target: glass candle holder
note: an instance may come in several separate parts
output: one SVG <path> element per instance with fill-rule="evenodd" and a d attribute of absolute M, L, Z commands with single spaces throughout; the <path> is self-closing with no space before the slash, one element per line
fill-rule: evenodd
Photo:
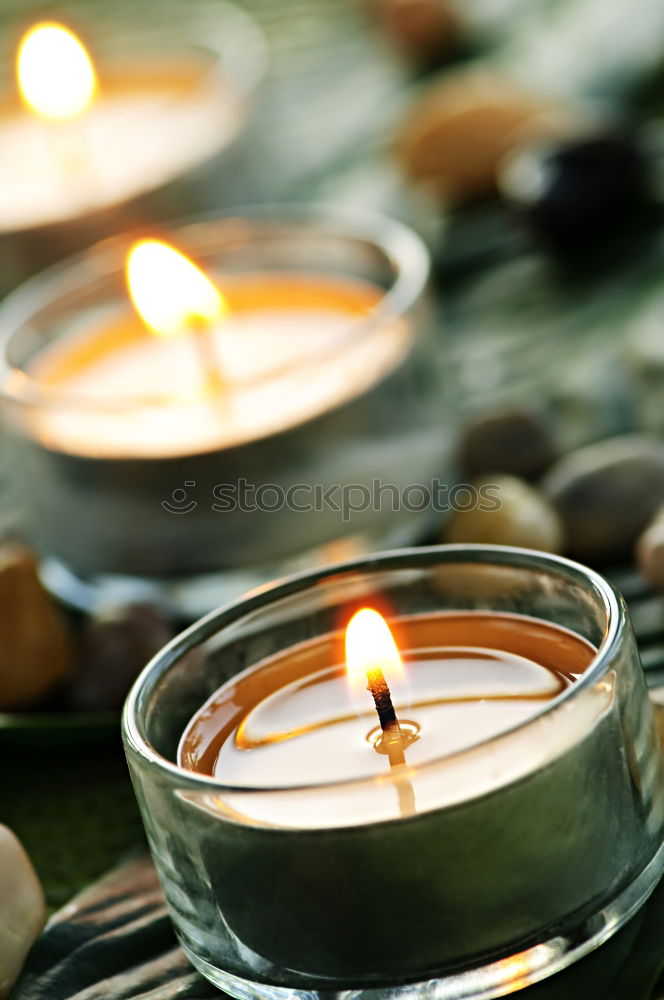
<path fill-rule="evenodd" d="M 165 0 L 156 19 L 124 0 L 94 11 L 81 0 L 64 0 L 57 12 L 58 21 L 76 33 L 89 52 L 99 84 L 88 107 L 71 121 L 48 121 L 19 98 L 14 62 L 21 34 L 40 18 L 21 11 L 0 36 L 0 274 L 1 290 L 8 291 L 29 276 L 125 228 L 221 205 L 218 177 L 225 152 L 244 127 L 254 94 L 267 69 L 266 42 L 251 16 L 229 4 L 194 0 L 186 6 Z M 56 84 L 60 72 L 55 54 L 52 73 Z"/>
<path fill-rule="evenodd" d="M 228 390 L 217 406 L 202 408 L 186 369 L 197 361 L 188 339 L 150 337 L 130 306 L 123 272 L 129 237 L 107 243 L 28 283 L 6 301 L 0 315 L 4 406 L 13 449 L 13 471 L 28 536 L 50 561 L 46 576 L 54 590 L 75 604 L 93 603 L 97 596 L 139 578 L 197 614 L 216 605 L 229 588 L 234 595 L 283 572 L 288 562 L 342 543 L 355 553 L 413 539 L 433 512 L 427 503 L 401 505 L 402 491 L 446 473 L 453 440 L 453 406 L 442 388 L 442 367 L 427 324 L 425 293 L 429 263 L 424 245 L 410 230 L 386 218 L 348 216 L 333 210 L 288 207 L 287 214 L 267 209 L 173 226 L 168 240 L 196 260 L 227 294 L 234 336 L 219 328 L 221 354 L 228 345 Z M 46 357 L 66 355 L 82 339 L 85 350 L 135 334 L 154 363 L 146 364 L 139 354 L 122 361 L 121 383 L 134 384 L 129 396 L 39 380 L 35 374 Z M 225 581 L 215 578 L 211 597 L 204 581 L 222 572 Z M 376 483 L 389 495 L 374 497 Z M 138 387 L 134 364 L 143 366 Z"/>
<path fill-rule="evenodd" d="M 152 852 L 181 945 L 197 969 L 221 988 L 240 998 L 382 997 L 494 998 L 510 994 L 569 966 L 615 934 L 639 908 L 659 880 L 663 865 L 664 784 L 652 713 L 626 609 L 619 595 L 597 574 L 565 559 L 504 546 L 441 546 L 390 552 L 295 577 L 211 614 L 174 640 L 146 667 L 129 696 L 123 715 L 123 739 Z M 291 782 L 286 788 L 268 772 L 261 787 L 231 783 L 178 766 L 178 745 L 190 719 L 221 685 L 263 662 L 335 634 L 348 611 L 378 598 L 402 630 L 431 614 L 526 615 L 529 621 L 572 631 L 596 650 L 582 676 L 529 717 L 484 740 L 468 736 L 464 747 L 408 769 L 418 807 L 406 816 L 394 811 L 398 780 L 394 773 L 356 775 L 352 780 Z M 409 644 L 408 657 L 424 651 Z"/>

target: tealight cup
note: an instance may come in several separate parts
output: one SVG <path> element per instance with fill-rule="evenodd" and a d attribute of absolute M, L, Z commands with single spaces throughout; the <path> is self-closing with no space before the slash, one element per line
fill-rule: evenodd
<path fill-rule="evenodd" d="M 661 756 L 631 626 L 621 597 L 597 573 L 564 559 L 527 550 L 487 546 L 441 546 L 390 552 L 294 577 L 209 615 L 177 638 L 148 665 L 129 695 L 122 720 L 125 749 L 153 855 L 181 945 L 197 969 L 221 988 L 240 998 L 436 997 L 441 1000 L 488 999 L 511 994 L 564 969 L 608 940 L 634 915 L 656 885 L 663 868 L 664 789 Z M 178 766 L 178 744 L 191 718 L 220 686 L 263 661 L 336 633 L 349 611 L 378 599 L 403 626 L 433 614 L 525 615 L 549 627 L 569 630 L 596 650 L 582 676 L 524 721 L 498 733 L 408 770 L 420 806 L 404 816 L 389 809 L 399 780 L 394 773 L 282 786 L 267 772 L 262 787 L 236 785 Z"/>
<path fill-rule="evenodd" d="M 267 67 L 266 42 L 252 16 L 227 3 L 193 0 L 185 6 L 165 0 L 155 18 L 143 7 L 120 0 L 95 11 L 79 0 L 63 0 L 56 13 L 61 25 L 74 32 L 89 53 L 98 84 L 88 106 L 68 121 L 49 120 L 19 98 L 14 64 L 21 35 L 41 19 L 23 15 L 0 33 L 0 288 L 6 293 L 27 277 L 119 231 L 175 215 L 202 211 L 224 204 L 223 161 L 230 146 L 244 130 L 252 101 Z M 63 71 L 56 48 L 52 67 L 38 64 L 43 73 L 53 72 L 55 86 Z M 232 169 L 242 170 L 240 157 Z"/>
<path fill-rule="evenodd" d="M 132 237 L 118 237 L 31 281 L 8 298 L 0 312 L 0 374 L 6 423 L 13 446 L 13 473 L 28 536 L 49 561 L 47 583 L 66 599 L 84 606 L 136 579 L 165 594 L 180 607 L 208 610 L 223 601 L 225 582 L 213 580 L 211 599 L 204 580 L 221 573 L 234 595 L 284 573 L 284 564 L 339 543 L 359 546 L 351 554 L 415 540 L 427 519 L 441 516 L 426 504 L 415 509 L 398 501 L 402 490 L 448 475 L 455 416 L 425 306 L 429 259 L 424 245 L 412 230 L 390 219 L 321 208 L 289 206 L 283 209 L 263 208 L 169 227 L 168 241 L 194 259 L 226 294 L 230 310 L 218 326 L 219 353 L 229 352 L 218 403 L 198 393 L 195 347 L 185 334 L 163 339 L 149 334 L 129 302 L 124 265 Z M 45 357 L 80 359 L 88 348 L 122 368 L 110 389 L 42 379 L 36 373 Z M 114 348 L 136 337 L 141 350 L 115 361 Z M 242 498 L 243 485 L 262 492 L 263 502 Z M 353 490 L 353 510 L 342 509 L 341 489 Z M 374 481 L 389 493 L 381 503 L 373 500 Z"/>

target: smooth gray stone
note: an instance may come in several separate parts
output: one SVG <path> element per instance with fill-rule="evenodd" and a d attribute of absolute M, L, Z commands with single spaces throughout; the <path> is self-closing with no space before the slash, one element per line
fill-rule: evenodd
<path fill-rule="evenodd" d="M 464 472 L 472 476 L 497 472 L 507 473 L 527 480 L 537 478 L 554 462 L 558 454 L 558 449 L 549 426 L 538 413 L 522 408 L 502 408 L 480 413 L 470 419 L 462 430 L 459 448 L 459 463 Z"/>
<path fill-rule="evenodd" d="M 547 473 L 541 485 L 560 513 L 566 530 L 569 553 L 574 557 L 591 562 L 603 563 L 629 555 L 638 536 L 664 500 L 664 444 L 638 435 L 624 435 L 582 448 L 564 457 Z"/>

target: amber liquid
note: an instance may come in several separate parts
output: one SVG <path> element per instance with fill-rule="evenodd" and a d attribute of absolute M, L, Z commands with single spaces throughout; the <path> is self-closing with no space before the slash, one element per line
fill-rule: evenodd
<path fill-rule="evenodd" d="M 215 776 L 228 784 L 248 788 L 297 786 L 384 774 L 389 768 L 370 694 L 350 690 L 343 661 L 343 633 L 335 633 L 295 646 L 247 670 L 222 687 L 194 716 L 184 732 L 179 751 L 179 764 L 188 769 Z M 393 688 L 392 695 L 406 740 L 405 761 L 409 769 L 451 755 L 519 726 L 564 693 L 587 668 L 596 651 L 585 639 L 563 628 L 523 616 L 477 612 L 461 612 L 415 616 L 390 622 L 407 668 L 408 686 Z"/>

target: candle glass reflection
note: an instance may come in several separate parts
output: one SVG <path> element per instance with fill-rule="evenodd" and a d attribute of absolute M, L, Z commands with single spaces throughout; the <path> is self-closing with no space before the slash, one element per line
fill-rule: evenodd
<path fill-rule="evenodd" d="M 662 765 L 642 673 L 625 607 L 610 585 L 593 572 L 561 558 L 501 547 L 443 546 L 393 552 L 296 577 L 209 616 L 174 641 L 142 673 L 124 709 L 123 732 L 130 768 L 154 857 L 180 941 L 197 969 L 237 997 L 344 996 L 460 998 L 505 996 L 561 970 L 611 937 L 637 910 L 657 883 L 664 863 Z M 525 717 L 490 735 L 473 735 L 472 721 L 459 745 L 408 768 L 416 805 L 405 817 L 396 809 L 399 775 L 372 763 L 345 780 L 331 780 L 329 770 L 317 781 L 310 757 L 302 761 L 302 780 L 284 784 L 277 769 L 234 782 L 178 766 L 178 746 L 192 716 L 224 684 L 277 657 L 299 658 L 314 643 L 330 641 L 352 609 L 378 601 L 388 608 L 397 634 L 408 635 L 406 660 L 432 654 L 429 620 L 475 614 L 493 621 L 524 614 L 539 629 L 564 629 L 597 651 L 578 678 Z"/>
<path fill-rule="evenodd" d="M 21 100 L 14 66 L 22 32 L 28 33 L 36 24 L 23 16 L 0 36 L 0 265 L 0 285 L 5 293 L 26 277 L 116 232 L 175 214 L 192 212 L 223 204 L 223 165 L 229 147 L 244 129 L 251 102 L 266 70 L 266 49 L 262 34 L 250 16 L 228 4 L 194 0 L 186 6 L 165 2 L 157 20 L 122 0 L 91 16 L 89 5 L 67 0 L 57 10 L 60 25 L 75 32 L 88 54 L 96 82 L 89 99 L 69 118 L 48 117 L 59 109 L 55 98 L 68 77 L 66 63 L 77 54 L 69 45 L 46 39 L 34 58 L 23 60 L 24 82 L 29 92 Z"/>
<path fill-rule="evenodd" d="M 408 229 L 385 218 L 347 216 L 335 210 L 293 207 L 282 213 L 266 209 L 173 227 L 168 240 L 196 261 L 224 292 L 227 308 L 214 334 L 223 383 L 214 399 L 201 394 L 201 370 L 192 336 L 153 337 L 131 307 L 123 267 L 131 239 L 117 239 L 26 285 L 7 300 L 1 313 L 4 399 L 14 450 L 14 468 L 30 537 L 51 562 L 51 586 L 79 604 L 78 593 L 108 591 L 127 578 L 147 580 L 186 604 L 183 582 L 212 573 L 241 574 L 234 591 L 280 574 L 288 561 L 338 543 L 370 549 L 413 538 L 433 512 L 429 506 L 407 509 L 391 495 L 448 473 L 454 430 L 452 401 L 442 383 L 442 368 L 424 304 L 429 260 L 421 241 Z M 353 510 L 343 509 L 339 498 L 342 488 L 353 489 Z M 373 500 L 373 482 L 384 484 L 389 496 Z M 208 608 L 223 599 L 216 588 Z"/>

